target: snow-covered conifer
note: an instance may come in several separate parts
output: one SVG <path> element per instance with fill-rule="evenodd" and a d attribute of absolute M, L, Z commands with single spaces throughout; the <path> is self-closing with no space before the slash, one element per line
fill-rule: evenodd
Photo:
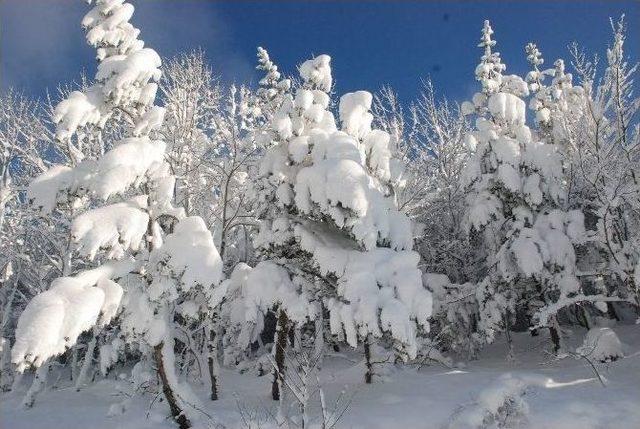
<path fill-rule="evenodd" d="M 265 257 L 284 267 L 302 292 L 314 299 L 317 310 L 310 314 L 320 315 L 320 305 L 328 310 L 332 334 L 342 337 L 352 346 L 386 335 L 390 336 L 406 357 L 415 357 L 417 350 L 416 336 L 419 329 L 429 329 L 428 318 L 431 311 L 431 295 L 421 284 L 420 273 L 416 267 L 419 257 L 412 250 L 412 233 L 410 221 L 396 209 L 391 190 L 395 171 L 389 133 L 371 128 L 373 117 L 370 111 L 373 96 L 363 91 L 346 94 L 341 98 L 339 109 L 341 124 L 340 131 L 328 107 L 332 79 L 328 56 L 321 55 L 300 65 L 302 85 L 294 95 L 285 100 L 271 123 L 277 136 L 276 143 L 267 153 L 261 167 L 262 200 L 267 208 L 261 215 L 263 221 L 258 241 Z"/>
<path fill-rule="evenodd" d="M 480 328 L 491 342 L 496 331 L 509 329 L 518 301 L 525 300 L 529 302 L 535 299 L 544 303 L 577 294 L 581 289 L 575 274 L 576 259 L 573 244 L 582 239 L 583 223 L 581 213 L 564 211 L 562 207 L 565 197 L 562 160 L 556 147 L 543 141 L 538 141 L 526 124 L 525 103 L 521 98 L 529 94 L 526 82 L 514 75 L 502 75 L 505 69 L 497 52 L 491 51 L 496 42 L 491 39 L 493 31 L 486 20 L 480 45 L 484 50 L 480 65 L 476 68 L 476 77 L 482 84 L 482 92 L 475 94 L 472 102 L 465 102 L 464 108 L 468 113 L 477 112 L 476 129 L 468 137 L 475 147 L 475 152 L 464 171 L 468 186 L 468 201 L 467 220 L 471 233 L 481 233 L 483 247 L 487 257 L 486 275 L 478 284 L 477 297 L 480 307 Z M 543 326 L 551 325 L 556 350 L 559 344 L 556 326 L 550 320 L 545 320 Z"/>
<path fill-rule="evenodd" d="M 70 140 L 82 124 L 104 124 L 115 111 L 124 111 L 129 119 L 127 137 L 113 144 L 113 148 L 97 159 L 85 158 L 73 167 L 54 166 L 30 183 L 29 195 L 35 204 L 50 212 L 62 196 L 80 198 L 89 203 L 85 211 L 73 219 L 70 233 L 78 252 L 90 260 L 102 255 L 97 267 L 56 279 L 49 290 L 39 295 L 30 302 L 18 322 L 12 359 L 21 371 L 29 365 L 39 366 L 75 343 L 82 332 L 107 325 L 120 309 L 119 328 L 126 342 L 155 364 L 173 418 L 183 429 L 190 426 L 174 366 L 174 342 L 173 325 L 177 312 L 185 319 L 197 312 L 198 305 L 189 299 L 197 290 L 204 297 L 213 296 L 211 290 L 221 279 L 222 265 L 210 233 L 201 218 L 184 216 L 184 209 L 172 206 L 175 179 L 164 159 L 166 143 L 154 137 L 163 120 L 164 109 L 153 105 L 160 72 L 160 57 L 136 38 L 140 32 L 128 23 L 134 10 L 131 4 L 108 0 L 99 0 L 83 20 L 88 42 L 97 49 L 99 63 L 95 84 L 83 92 L 74 92 L 56 107 L 57 137 L 61 140 Z M 205 308 L 208 299 L 198 299 Z"/>

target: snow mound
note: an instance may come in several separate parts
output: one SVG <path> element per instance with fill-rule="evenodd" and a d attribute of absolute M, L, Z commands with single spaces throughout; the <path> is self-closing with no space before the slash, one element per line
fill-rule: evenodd
<path fill-rule="evenodd" d="M 575 351 L 579 354 L 596 361 L 603 362 L 610 362 L 625 357 L 622 349 L 622 345 L 618 337 L 612 329 L 605 327 L 596 327 L 589 330 L 586 335 L 583 344 Z"/>
<path fill-rule="evenodd" d="M 448 427 L 450 429 L 469 429 L 519 427 L 526 423 L 526 419 L 529 412 L 529 407 L 523 397 L 529 388 L 536 386 L 549 387 L 554 384 L 553 380 L 539 375 L 531 374 L 518 374 L 506 373 L 479 393 L 474 403 L 454 414 L 452 421 Z"/>

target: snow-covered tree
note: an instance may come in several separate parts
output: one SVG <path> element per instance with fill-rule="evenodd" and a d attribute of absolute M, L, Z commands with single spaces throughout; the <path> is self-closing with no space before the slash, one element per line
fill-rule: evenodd
<path fill-rule="evenodd" d="M 178 314 L 183 318 L 193 317 L 203 306 L 205 311 L 216 305 L 212 287 L 221 280 L 222 265 L 211 235 L 200 217 L 185 217 L 183 208 L 174 208 L 172 204 L 175 180 L 164 160 L 166 143 L 154 138 L 163 121 L 164 109 L 153 105 L 160 72 L 160 57 L 137 38 L 139 31 L 128 22 L 133 13 L 133 5 L 116 1 L 98 0 L 82 22 L 87 31 L 87 42 L 97 48 L 98 68 L 95 83 L 84 91 L 73 92 L 56 107 L 54 119 L 57 123 L 56 136 L 60 141 L 71 141 L 80 127 L 88 124 L 103 125 L 117 112 L 124 112 L 128 120 L 127 136 L 100 157 L 82 158 L 72 167 L 60 165 L 52 167 L 29 184 L 29 195 L 35 204 L 48 213 L 59 203 L 72 199 L 84 204 L 85 210 L 74 218 L 71 225 L 71 237 L 77 252 L 92 261 L 100 254 L 96 267 L 55 279 L 48 290 L 31 300 L 18 322 L 12 360 L 20 371 L 31 365 L 39 367 L 48 359 L 63 352 L 74 344 L 82 332 L 107 326 L 117 315 L 120 337 L 146 359 L 154 361 L 173 419 L 183 428 L 191 427 L 174 367 L 174 322 Z"/>
<path fill-rule="evenodd" d="M 637 270 L 638 262 L 638 205 L 640 201 L 637 156 L 640 145 L 640 132 L 636 123 L 640 102 L 632 87 L 638 65 L 630 65 L 624 53 L 625 33 L 625 24 L 623 18 L 616 24 L 612 23 L 614 34 L 613 44 L 607 51 L 607 66 L 601 79 L 597 79 L 597 71 L 594 64 L 586 59 L 585 55 L 574 48 L 574 65 L 580 78 L 581 96 L 573 105 L 580 109 L 578 120 L 572 119 L 565 135 L 573 149 L 570 160 L 574 174 L 571 194 L 572 204 L 581 207 L 587 218 L 587 224 L 592 233 L 588 239 L 592 247 L 606 255 L 606 271 L 597 273 L 607 278 L 605 288 L 598 291 L 603 294 L 613 294 L 623 299 L 638 302 Z"/>
<path fill-rule="evenodd" d="M 286 98 L 271 122 L 275 144 L 268 150 L 261 166 L 260 199 L 262 225 L 257 241 L 265 258 L 285 269 L 301 296 L 309 298 L 308 318 L 320 317 L 323 306 L 328 312 L 332 334 L 344 339 L 354 348 L 360 340 L 367 346 L 376 338 L 388 335 L 405 357 L 415 357 L 417 350 L 416 336 L 420 329 L 427 329 L 431 306 L 431 295 L 421 284 L 417 253 L 412 252 L 412 231 L 410 221 L 396 209 L 392 193 L 396 173 L 393 169 L 391 138 L 387 132 L 372 129 L 371 94 L 363 91 L 343 95 L 339 107 L 341 130 L 337 128 L 333 115 L 328 110 L 332 80 L 329 56 L 321 55 L 300 65 L 302 85 L 293 96 Z M 277 331 L 286 330 L 286 320 L 291 318 L 286 305 L 281 305 Z M 316 332 L 316 341 L 321 340 L 322 332 Z M 276 354 L 280 345 L 276 339 Z M 295 324 L 304 321 L 292 319 Z"/>
<path fill-rule="evenodd" d="M 480 306 L 480 328 L 491 342 L 496 331 L 504 330 L 508 333 L 512 318 L 524 303 L 527 312 L 536 300 L 544 305 L 580 294 L 581 287 L 575 275 L 576 261 L 574 246 L 583 237 L 583 219 L 580 211 L 567 211 L 562 208 L 565 198 L 562 160 L 555 146 L 538 140 L 526 125 L 525 102 L 520 98 L 529 95 L 526 83 L 516 75 L 502 75 L 505 68 L 498 53 L 491 51 L 495 43 L 490 36 L 494 33 L 486 20 L 480 45 L 485 50 L 475 74 L 482 85 L 482 91 L 473 96 L 473 103 L 465 102 L 462 107 L 468 114 L 477 113 L 476 129 L 467 137 L 476 149 L 465 170 L 465 178 L 468 184 L 468 201 L 467 220 L 471 234 L 481 234 L 483 247 L 487 256 L 486 275 L 479 283 L 476 295 Z M 550 326 L 556 351 L 560 346 L 556 319 L 543 318 L 542 326 Z"/>
<path fill-rule="evenodd" d="M 601 79 L 597 79 L 595 66 L 574 46 L 572 50 L 575 67 L 582 83 L 574 86 L 572 74 L 566 72 L 564 60 L 556 59 L 553 69 L 539 70 L 543 58 L 534 44 L 527 45 L 528 58 L 533 67 L 527 78 L 533 94 L 529 107 L 535 111 L 540 138 L 558 147 L 563 157 L 568 191 L 567 207 L 580 210 L 584 214 L 587 233 L 578 258 L 582 286 L 588 296 L 580 294 L 567 301 L 554 303 L 553 311 L 578 303 L 581 319 L 590 327 L 589 312 L 585 311 L 592 302 L 599 311 L 609 312 L 609 317 L 616 317 L 615 308 L 610 301 L 621 300 L 637 301 L 637 296 L 634 275 L 637 262 L 638 188 L 635 177 L 638 131 L 629 125 L 637 113 L 639 101 L 632 95 L 631 86 L 636 67 L 628 65 L 623 50 L 625 35 L 624 22 L 621 18 L 617 25 L 612 24 L 614 35 L 613 45 L 607 50 L 607 67 Z M 551 82 L 547 85 L 544 79 L 551 76 Z"/>

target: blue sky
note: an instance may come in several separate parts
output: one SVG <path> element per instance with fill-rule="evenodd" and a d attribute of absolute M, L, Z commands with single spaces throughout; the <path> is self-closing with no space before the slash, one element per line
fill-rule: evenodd
<path fill-rule="evenodd" d="M 629 29 L 627 51 L 634 61 L 640 60 L 640 1 L 449 1 L 445 2 L 413 1 L 278 1 L 130 0 L 137 8 L 132 22 L 141 29 L 143 39 L 163 56 L 171 56 L 181 51 L 200 47 L 204 50 L 216 73 L 226 82 L 256 82 L 259 76 L 254 70 L 256 45 L 266 47 L 283 71 L 293 73 L 297 64 L 314 54 L 331 54 L 337 93 L 363 89 L 375 91 L 385 84 L 393 85 L 404 101 L 411 100 L 419 87 L 421 78 L 430 76 L 439 91 L 458 101 L 469 97 L 477 87 L 472 74 L 481 52 L 476 46 L 484 19 L 491 19 L 500 51 L 510 73 L 524 73 L 528 68 L 523 51 L 524 45 L 531 40 L 537 42 L 550 66 L 557 57 L 568 58 L 567 45 L 576 40 L 588 51 L 603 55 L 611 37 L 609 19 L 625 13 Z M 19 88 L 29 95 L 39 97 L 58 85 L 76 80 L 84 68 L 91 76 L 95 70 L 94 51 L 85 44 L 79 22 L 88 9 L 86 3 L 79 0 L 0 0 L 0 83 L 3 90 L 11 86 Z"/>

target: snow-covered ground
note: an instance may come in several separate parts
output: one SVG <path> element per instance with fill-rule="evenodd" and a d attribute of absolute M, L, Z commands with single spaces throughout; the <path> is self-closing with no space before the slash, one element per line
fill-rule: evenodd
<path fill-rule="evenodd" d="M 514 386 L 530 385 L 522 398 L 528 411 L 517 427 L 544 428 L 625 428 L 640 428 L 640 329 L 636 326 L 618 326 L 614 328 L 622 341 L 625 358 L 611 363 L 596 365 L 607 387 L 602 385 L 588 362 L 570 357 L 555 361 L 544 351 L 550 347 L 546 334 L 535 337 L 524 334 L 515 335 L 515 360 L 507 360 L 505 343 L 499 341 L 485 349 L 478 360 L 454 369 L 437 364 L 422 367 L 408 366 L 392 371 L 372 385 L 362 384 L 362 369 L 357 352 L 325 358 L 322 378 L 329 404 L 343 391 L 353 396 L 348 408 L 336 428 L 447 428 L 453 423 L 465 428 L 461 421 L 478 411 L 478 401 L 488 404 L 503 392 Z M 0 401 L 0 429 L 108 429 L 119 428 L 152 429 L 177 427 L 166 416 L 166 405 L 150 395 L 136 395 L 129 399 L 130 387 L 125 381 L 109 379 L 100 381 L 78 392 L 65 381 L 58 380 L 55 394 L 50 389 L 39 396 L 33 409 L 24 410 L 20 405 L 23 391 L 5 394 Z M 252 415 L 263 423 L 259 427 L 271 427 L 269 413 L 276 414 L 276 405 L 269 399 L 270 376 L 260 377 L 222 370 L 222 399 L 216 402 L 207 401 L 205 387 L 196 392 L 200 398 L 201 427 L 245 428 L 242 418 Z M 572 350 L 580 344 L 585 331 L 575 331 L 567 341 L 568 349 Z M 124 414 L 118 404 L 124 404 Z"/>

